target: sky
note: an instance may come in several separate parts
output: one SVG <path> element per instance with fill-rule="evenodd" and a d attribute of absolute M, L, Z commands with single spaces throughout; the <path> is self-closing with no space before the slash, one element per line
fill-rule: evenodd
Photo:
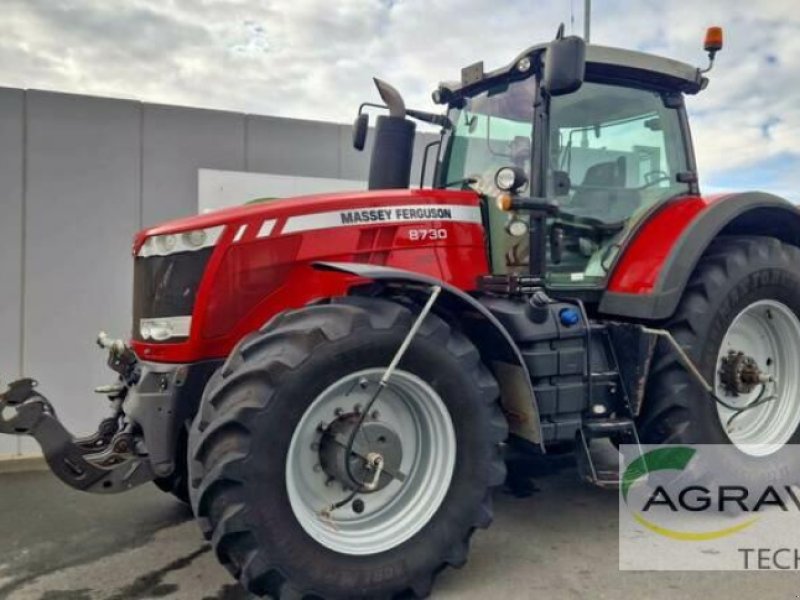
<path fill-rule="evenodd" d="M 559 23 L 564 22 L 568 32 L 583 32 L 583 0 L 3 0 L 0 42 L 0 86 L 43 89 L 319 120 L 351 121 L 360 102 L 377 100 L 371 76 L 385 78 L 402 92 L 409 106 L 433 110 L 430 93 L 439 81 L 458 79 L 461 67 L 483 59 L 488 70 L 507 63 L 526 47 L 552 38 Z M 697 65 L 706 65 L 701 43 L 707 25 L 721 25 L 725 30 L 725 47 L 719 55 L 707 90 L 688 100 L 702 186 L 705 191 L 759 189 L 800 201 L 800 5 L 794 0 L 593 0 L 592 42 L 657 53 Z"/>

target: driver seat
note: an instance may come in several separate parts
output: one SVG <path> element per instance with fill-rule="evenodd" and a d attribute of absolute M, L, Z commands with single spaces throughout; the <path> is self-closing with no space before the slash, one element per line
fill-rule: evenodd
<path fill-rule="evenodd" d="M 571 211 L 576 215 L 596 218 L 607 223 L 615 223 L 627 219 L 637 210 L 641 203 L 641 197 L 637 189 L 626 189 L 626 163 L 623 155 L 614 160 L 595 164 L 588 168 L 581 185 L 574 193 L 570 206 Z"/>

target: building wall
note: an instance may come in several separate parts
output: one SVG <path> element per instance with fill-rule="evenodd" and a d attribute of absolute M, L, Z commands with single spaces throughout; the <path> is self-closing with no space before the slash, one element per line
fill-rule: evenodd
<path fill-rule="evenodd" d="M 93 339 L 101 328 L 116 337 L 127 337 L 130 329 L 132 266 L 130 246 L 134 231 L 166 220 L 196 213 L 198 204 L 198 170 L 209 169 L 356 180 L 366 180 L 370 148 L 359 154 L 351 148 L 351 125 L 288 119 L 29 90 L 0 88 L 0 389 L 20 375 L 38 378 L 41 391 L 53 400 L 63 421 L 75 434 L 89 433 L 107 412 L 105 397 L 93 395 L 92 389 L 114 379 Z M 0 436 L 0 454 L 36 452 L 38 448 L 30 439 Z M 417 142 L 415 173 L 419 174 L 419 161 L 428 136 L 419 135 Z"/>
<path fill-rule="evenodd" d="M 0 90 L 0 388 L 19 373 L 21 366 L 22 299 L 23 197 L 24 175 L 24 93 L 18 90 Z M 18 441 L 8 435 L 0 441 L 0 453 L 17 451 Z"/>

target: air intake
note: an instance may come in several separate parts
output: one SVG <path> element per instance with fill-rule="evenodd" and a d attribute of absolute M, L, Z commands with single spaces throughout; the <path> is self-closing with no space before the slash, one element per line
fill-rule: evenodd
<path fill-rule="evenodd" d="M 369 189 L 389 189 L 408 188 L 410 181 L 416 123 L 401 117 L 379 116 L 377 121 L 368 182 Z"/>
<path fill-rule="evenodd" d="M 369 189 L 396 189 L 409 187 L 412 162 L 415 131 L 415 123 L 405 118 L 406 112 L 405 105 L 401 95 L 394 87 L 383 81 L 373 78 L 379 94 L 389 110 L 389 116 L 380 116 L 377 120 L 368 184 Z"/>

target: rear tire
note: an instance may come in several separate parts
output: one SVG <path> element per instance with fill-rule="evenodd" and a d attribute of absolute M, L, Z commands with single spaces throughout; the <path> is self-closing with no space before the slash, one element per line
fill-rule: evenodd
<path fill-rule="evenodd" d="M 442 403 L 456 441 L 449 485 L 444 491 L 438 507 L 410 538 L 370 554 L 350 546 L 329 541 L 298 510 L 297 498 L 287 488 L 296 453 L 287 456 L 296 431 L 301 432 L 304 418 L 335 383 L 354 373 L 385 369 L 409 330 L 415 316 L 410 309 L 386 300 L 351 297 L 283 313 L 272 320 L 263 330 L 244 338 L 207 388 L 190 436 L 190 468 L 192 503 L 203 532 L 211 540 L 219 559 L 250 593 L 281 598 L 427 597 L 436 574 L 448 565 L 459 567 L 466 562 L 469 540 L 475 528 L 488 526 L 492 520 L 491 489 L 503 483 L 506 471 L 499 448 L 508 431 L 497 401 L 499 388 L 469 340 L 434 314 L 428 316 L 398 368 L 398 374 L 424 383 L 418 389 L 431 389 Z M 421 468 L 417 462 L 400 488 L 405 490 Z M 380 492 L 360 496 L 369 507 Z M 348 494 L 337 486 L 334 495 L 340 500 Z M 354 515 L 348 504 L 337 510 Z M 337 538 L 335 525 L 327 537 Z M 374 408 L 382 411 L 380 398 Z M 304 447 L 315 442 L 303 439 Z"/>
<path fill-rule="evenodd" d="M 719 238 L 705 253 L 691 277 L 675 314 L 665 326 L 684 349 L 707 380 L 714 383 L 716 396 L 738 406 L 747 402 L 747 397 L 728 395 L 720 385 L 720 358 L 728 348 L 727 344 L 738 318 L 763 306 L 778 306 L 788 320 L 796 320 L 800 312 L 800 249 L 767 237 Z M 660 341 L 654 360 L 639 428 L 642 441 L 653 444 L 735 444 L 741 452 L 733 454 L 737 461 L 735 467 L 745 483 L 755 486 L 782 477 L 795 477 L 799 465 L 794 452 L 777 452 L 758 456 L 744 451 L 746 438 L 737 438 L 727 420 L 727 415 L 694 381 L 665 342 Z M 792 420 L 774 436 L 776 446 L 800 442 L 800 427 L 796 425 L 800 400 L 793 391 L 786 374 L 797 369 L 788 355 L 783 366 L 770 363 L 772 371 L 783 369 L 784 376 L 778 378 L 777 401 L 786 402 L 786 411 L 776 411 L 776 417 Z M 752 346 L 741 339 L 737 345 L 746 353 L 753 353 Z M 777 404 L 751 409 L 755 411 L 773 410 Z M 770 443 L 767 432 L 762 442 L 754 441 L 748 443 Z M 757 415 L 752 411 L 747 418 Z"/>

